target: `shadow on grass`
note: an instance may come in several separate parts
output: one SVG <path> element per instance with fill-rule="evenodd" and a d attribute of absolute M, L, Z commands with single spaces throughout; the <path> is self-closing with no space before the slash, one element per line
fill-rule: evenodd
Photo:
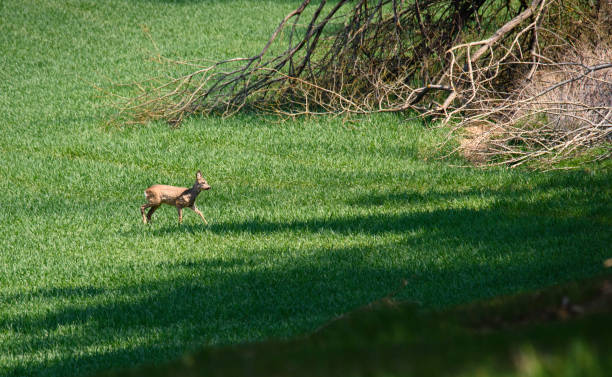
<path fill-rule="evenodd" d="M 587 375 L 593 377 L 603 377 L 612 365 L 612 338 L 606 335 L 612 330 L 609 315 L 612 311 L 612 292 L 605 291 L 605 287 L 610 285 L 610 276 L 546 289 L 533 293 L 501 298 L 434 313 L 424 312 L 413 305 L 382 300 L 361 308 L 330 322 L 311 335 L 283 341 L 270 341 L 226 347 L 207 348 L 162 366 L 149 366 L 103 375 L 122 376 L 326 376 L 499 376 L 520 375 L 539 376 L 562 375 Z M 569 298 L 583 309 L 582 314 L 562 314 L 565 309 L 560 304 Z M 492 319 L 498 324 L 483 331 L 481 326 Z"/>
<path fill-rule="evenodd" d="M 456 192 L 385 192 L 346 198 L 348 204 L 369 207 L 400 203 L 417 206 L 432 201 L 462 200 L 474 195 L 491 197 L 486 208 L 422 209 L 391 214 L 384 213 L 284 222 L 259 219 L 213 224 L 208 227 L 200 224 L 150 229 L 153 236 L 184 232 L 210 231 L 218 234 L 291 232 L 383 235 L 388 232 L 400 235 L 392 241 L 357 247 L 333 246 L 305 251 L 299 257 L 290 257 L 281 265 L 261 266 L 248 260 L 249 250 L 239 252 L 246 258 L 203 260 L 162 265 L 156 268 L 173 271 L 162 279 L 152 279 L 136 285 L 124 285 L 109 291 L 95 287 L 61 288 L 31 292 L 22 297 L 8 297 L 8 302 L 54 298 L 62 300 L 76 296 L 87 297 L 89 302 L 65 306 L 56 310 L 18 315 L 0 320 L 0 329 L 9 329 L 15 335 L 13 355 L 27 354 L 34 348 L 40 353 L 53 352 L 56 358 L 14 368 L 7 375 L 79 375 L 117 366 L 128 366 L 153 360 L 166 360 L 201 345 L 254 341 L 271 336 L 281 338 L 313 329 L 333 317 L 379 298 L 396 289 L 404 278 L 409 282 L 397 297 L 432 308 L 548 285 L 597 273 L 612 241 L 604 212 L 610 206 L 607 182 L 552 179 L 534 190 L 508 188 L 500 190 Z M 591 195 L 580 194 L 578 200 L 559 190 L 570 185 L 589 191 Z M 268 252 L 281 254 L 287 251 L 270 244 Z M 386 263 L 399 257 L 407 260 L 401 263 Z M 95 351 L 104 348 L 113 343 L 112 351 Z M 462 366 L 461 360 L 456 360 L 458 369 Z"/>
<path fill-rule="evenodd" d="M 522 235 L 521 231 L 534 233 L 528 229 L 540 222 L 553 223 L 552 226 L 564 228 L 569 222 L 573 226 L 582 222 L 585 227 L 591 227 L 587 223 L 594 222 L 599 225 L 612 225 L 612 174 L 601 174 L 595 178 L 579 172 L 562 175 L 550 175 L 542 179 L 537 188 L 509 187 L 498 189 L 477 189 L 457 191 L 432 190 L 424 192 L 407 189 L 393 192 L 370 192 L 354 197 L 347 197 L 346 202 L 349 206 L 369 208 L 380 206 L 414 207 L 418 208 L 431 204 L 447 209 L 434 210 L 428 209 L 404 211 L 394 215 L 379 214 L 318 218 L 301 221 L 270 221 L 263 217 L 219 223 L 212 222 L 210 226 L 199 224 L 170 225 L 152 230 L 152 234 L 158 236 L 181 232 L 195 233 L 206 230 L 221 234 L 246 232 L 253 233 L 286 232 L 318 232 L 327 230 L 340 233 L 357 233 L 376 234 L 388 232 L 402 232 L 416 228 L 439 228 L 454 238 L 466 237 L 477 241 L 500 237 L 506 239 L 514 235 Z M 468 202 L 471 198 L 488 200 L 490 204 L 481 209 L 463 208 L 452 208 L 454 203 Z M 495 233 L 479 234 L 478 229 L 493 229 Z M 560 236 L 566 229 L 559 229 Z M 570 193 L 566 189 L 575 190 Z"/>

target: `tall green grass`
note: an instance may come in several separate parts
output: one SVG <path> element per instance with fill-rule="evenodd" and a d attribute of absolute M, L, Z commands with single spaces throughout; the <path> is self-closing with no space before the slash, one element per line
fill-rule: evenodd
<path fill-rule="evenodd" d="M 398 297 L 432 309 L 598 274 L 611 245 L 610 167 L 593 165 L 581 171 L 544 173 L 499 169 L 483 170 L 456 168 L 434 158 L 433 148 L 445 135 L 395 115 L 376 116 L 349 123 L 333 118 L 310 118 L 289 122 L 245 113 L 229 119 L 214 118 L 190 119 L 177 131 L 160 124 L 118 129 L 104 126 L 113 109 L 98 88 L 164 74 L 169 69 L 152 61 L 156 53 L 183 58 L 244 56 L 258 49 L 282 16 L 297 5 L 297 1 L 3 1 L 0 5 L 0 301 L 0 375 L 78 376 L 99 370 L 167 360 L 195 347 L 287 337 L 309 331 L 331 318 L 396 290 L 404 279 L 409 282 Z M 199 168 L 213 188 L 199 196 L 198 205 L 211 224 L 205 227 L 194 213 L 186 212 L 183 226 L 178 227 L 175 209 L 159 208 L 150 227 L 142 224 L 138 207 L 144 202 L 143 190 L 153 183 L 191 185 Z M 143 29 L 150 30 L 154 45 Z"/>

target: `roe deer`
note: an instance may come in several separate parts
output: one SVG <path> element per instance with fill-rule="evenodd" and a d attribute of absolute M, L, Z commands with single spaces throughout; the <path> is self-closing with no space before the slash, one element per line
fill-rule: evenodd
<path fill-rule="evenodd" d="M 140 207 L 142 218 L 144 223 L 150 222 L 153 214 L 161 204 L 168 204 L 176 207 L 178 212 L 179 225 L 182 223 L 182 210 L 186 207 L 191 209 L 201 217 L 205 224 L 208 224 L 205 218 L 195 205 L 195 201 L 199 193 L 203 190 L 209 190 L 211 187 L 202 176 L 199 170 L 196 175 L 196 181 L 191 188 L 178 187 L 166 185 L 154 185 L 146 189 L 144 193 L 147 203 Z M 150 208 L 145 217 L 145 208 Z"/>

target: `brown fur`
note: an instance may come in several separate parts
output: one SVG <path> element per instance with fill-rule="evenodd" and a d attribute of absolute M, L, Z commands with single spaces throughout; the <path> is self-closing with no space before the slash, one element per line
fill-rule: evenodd
<path fill-rule="evenodd" d="M 165 185 L 155 185 L 151 186 L 145 190 L 145 197 L 148 202 L 140 207 L 143 221 L 145 224 L 151 221 L 152 214 L 163 204 L 171 205 L 176 207 L 178 212 L 179 224 L 182 224 L 182 212 L 183 208 L 190 208 L 201 217 L 205 224 L 208 224 L 201 212 L 197 208 L 194 202 L 201 191 L 210 189 L 211 187 L 202 176 L 199 170 L 196 175 L 196 181 L 191 188 L 180 187 Z M 145 209 L 150 207 L 151 208 L 145 216 Z"/>

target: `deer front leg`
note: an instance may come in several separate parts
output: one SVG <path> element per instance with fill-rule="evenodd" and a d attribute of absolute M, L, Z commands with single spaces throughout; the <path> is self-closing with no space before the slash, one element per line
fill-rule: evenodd
<path fill-rule="evenodd" d="M 175 207 L 177 208 L 178 214 L 179 225 L 182 224 L 183 208 L 179 206 Z"/>
<path fill-rule="evenodd" d="M 208 225 L 208 223 L 201 212 L 194 204 L 192 207 L 190 207 L 192 210 L 200 216 L 206 225 Z"/>
<path fill-rule="evenodd" d="M 146 204 L 142 205 L 140 208 L 142 216 L 143 222 L 144 223 L 146 224 L 147 223 L 147 219 L 145 215 L 145 209 L 150 207 L 153 205 L 149 203 Z"/>
<path fill-rule="evenodd" d="M 151 222 L 151 220 L 153 213 L 161 206 L 159 205 L 153 205 L 149 210 L 146 217 L 147 217 L 147 222 Z"/>

